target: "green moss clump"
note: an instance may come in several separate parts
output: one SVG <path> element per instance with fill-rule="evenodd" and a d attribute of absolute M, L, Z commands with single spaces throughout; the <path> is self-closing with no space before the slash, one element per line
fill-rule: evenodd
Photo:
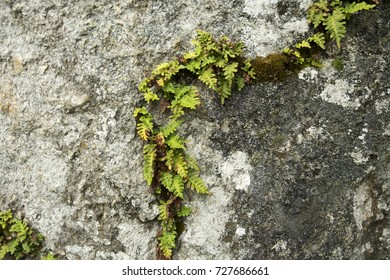
<path fill-rule="evenodd" d="M 265 57 L 257 57 L 251 60 L 251 64 L 255 73 L 256 82 L 271 82 L 284 80 L 292 72 L 293 68 L 288 56 L 284 54 L 274 53 L 276 54 L 271 54 Z"/>

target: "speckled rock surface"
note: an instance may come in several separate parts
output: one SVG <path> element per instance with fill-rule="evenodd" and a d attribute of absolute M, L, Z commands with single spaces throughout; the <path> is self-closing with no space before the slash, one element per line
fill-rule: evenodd
<path fill-rule="evenodd" d="M 0 210 L 11 208 L 26 219 L 46 237 L 46 248 L 65 259 L 154 259 L 158 226 L 156 198 L 150 193 L 142 175 L 142 144 L 136 136 L 132 111 L 142 101 L 136 85 L 152 67 L 189 49 L 197 28 L 245 42 L 249 56 L 264 55 L 279 51 L 303 36 L 308 29 L 304 16 L 311 1 L 254 1 L 250 0 L 164 1 L 63 1 L 22 1 L 2 0 L 0 4 Z M 281 82 L 254 84 L 235 94 L 223 106 L 207 92 L 201 97 L 206 101 L 197 112 L 191 113 L 181 130 L 188 138 L 188 148 L 200 162 L 203 177 L 214 195 L 205 197 L 188 194 L 193 213 L 187 220 L 174 257 L 178 259 L 388 259 L 390 255 L 389 199 L 390 195 L 390 83 L 389 74 L 390 34 L 390 3 L 385 1 L 376 11 L 355 15 L 348 25 L 348 36 L 343 42 L 342 51 L 331 50 L 322 70 L 307 68 Z M 343 59 L 346 66 L 339 73 L 329 65 L 336 54 Z"/>

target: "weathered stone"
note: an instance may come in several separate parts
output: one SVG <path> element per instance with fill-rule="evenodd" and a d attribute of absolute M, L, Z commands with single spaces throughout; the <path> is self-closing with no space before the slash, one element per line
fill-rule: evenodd
<path fill-rule="evenodd" d="M 189 43 L 197 28 L 245 42 L 249 56 L 266 55 L 279 51 L 303 37 L 308 29 L 304 13 L 312 0 L 287 1 L 218 0 L 196 1 L 91 1 L 7 1 L 0 1 L 0 210 L 12 208 L 46 236 L 46 248 L 65 259 L 152 259 L 155 255 L 158 203 L 142 177 L 142 144 L 135 134 L 134 108 L 141 104 L 142 97 L 137 90 L 137 83 L 158 64 L 192 48 Z M 389 212 L 390 182 L 390 83 L 388 75 L 390 66 L 390 2 L 385 1 L 374 11 L 355 14 L 348 24 L 348 33 L 338 54 L 346 65 L 340 73 L 331 67 L 331 58 L 325 60 L 323 69 L 306 68 L 297 75 L 278 82 L 253 84 L 233 96 L 221 107 L 218 97 L 203 89 L 201 109 L 189 114 L 180 131 L 188 137 L 188 149 L 197 158 L 212 195 L 201 197 L 188 192 L 188 202 L 194 212 L 187 218 L 174 258 L 184 259 L 388 259 L 390 254 Z"/>

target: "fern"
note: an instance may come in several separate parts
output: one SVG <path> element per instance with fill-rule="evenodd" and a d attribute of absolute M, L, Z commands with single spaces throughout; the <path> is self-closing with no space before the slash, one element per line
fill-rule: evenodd
<path fill-rule="evenodd" d="M 208 87 L 214 90 L 216 89 L 217 81 L 218 81 L 215 77 L 215 75 L 211 67 L 206 69 L 199 75 L 199 80 L 200 80 L 205 83 Z"/>
<path fill-rule="evenodd" d="M 185 149 L 185 140 L 181 138 L 181 137 L 176 134 L 172 134 L 168 139 L 166 142 L 169 147 L 173 149 Z"/>
<path fill-rule="evenodd" d="M 198 173 L 194 172 L 191 172 L 193 173 L 189 174 L 188 181 L 189 187 L 197 192 L 197 193 L 202 194 L 210 194 L 210 193 L 203 180 L 200 178 Z"/>
<path fill-rule="evenodd" d="M 172 256 L 172 251 L 176 246 L 176 238 L 177 234 L 176 231 L 164 231 L 162 236 L 160 237 L 159 238 L 160 243 L 159 244 L 160 249 L 163 253 L 165 258 L 170 259 Z"/>
<path fill-rule="evenodd" d="M 145 144 L 144 147 L 143 151 L 144 155 L 144 170 L 143 168 L 144 173 L 144 177 L 149 186 L 150 185 L 151 185 L 154 175 L 154 165 L 156 157 L 156 145 L 154 144 Z"/>
<path fill-rule="evenodd" d="M 172 193 L 177 197 L 183 199 L 184 199 L 184 182 L 183 178 L 179 175 L 175 175 L 173 178 L 172 184 L 168 190 Z"/>
<path fill-rule="evenodd" d="M 332 15 L 328 16 L 324 22 L 325 28 L 330 34 L 330 38 L 334 39 L 336 43 L 338 48 L 340 49 L 340 43 L 341 39 L 345 36 L 346 30 L 345 23 L 346 25 L 345 19 L 346 19 L 345 15 L 338 9 L 333 11 Z"/>
<path fill-rule="evenodd" d="M 353 2 L 354 3 L 346 4 L 346 5 L 343 9 L 343 11 L 347 19 L 353 14 L 363 10 L 368 10 L 372 9 L 377 5 L 371 5 L 364 2 L 357 3 Z"/>
<path fill-rule="evenodd" d="M 137 108 L 134 112 L 134 117 L 138 118 L 138 122 L 136 126 L 137 132 L 140 138 L 144 140 L 148 140 L 153 131 L 153 118 L 151 114 L 149 113 L 145 107 L 140 107 L 142 108 Z"/>
<path fill-rule="evenodd" d="M 162 258 L 171 259 L 177 236 L 176 229 L 176 219 L 186 217 L 191 213 L 191 209 L 181 205 L 184 195 L 185 186 L 201 194 L 209 194 L 207 187 L 199 176 L 199 168 L 196 160 L 186 153 L 185 139 L 178 135 L 177 131 L 182 122 L 180 118 L 188 110 L 195 110 L 200 104 L 199 90 L 194 86 L 181 84 L 183 70 L 188 70 L 193 73 L 209 88 L 219 94 L 222 104 L 231 94 L 233 86 L 237 85 L 237 89 L 241 90 L 245 84 L 256 76 L 249 60 L 240 58 L 243 52 L 244 47 L 242 43 L 231 42 L 227 37 L 213 38 L 209 33 L 197 29 L 197 37 L 193 42 L 195 50 L 187 53 L 177 59 L 160 64 L 153 70 L 151 75 L 139 83 L 139 91 L 143 93 L 145 102 L 149 104 L 159 100 L 166 102 L 164 108 L 170 109 L 169 121 L 163 126 L 155 128 L 154 118 L 146 107 L 137 108 L 134 113 L 137 122 L 136 127 L 138 136 L 146 142 L 144 146 L 144 176 L 148 185 L 153 185 L 157 194 L 161 199 L 158 218 L 161 222 L 162 231 L 159 237 L 159 252 Z"/>
<path fill-rule="evenodd" d="M 180 217 L 186 217 L 190 215 L 192 211 L 192 209 L 190 207 L 182 206 L 178 212 L 177 211 L 177 216 Z"/>
<path fill-rule="evenodd" d="M 227 80 L 232 81 L 235 75 L 235 74 L 238 70 L 238 63 L 236 62 L 234 62 L 224 67 L 224 75 Z"/>
<path fill-rule="evenodd" d="M 161 132 L 163 133 L 164 137 L 168 137 L 170 135 L 175 132 L 182 123 L 182 121 L 177 119 L 171 119 L 168 124 L 161 128 Z"/>

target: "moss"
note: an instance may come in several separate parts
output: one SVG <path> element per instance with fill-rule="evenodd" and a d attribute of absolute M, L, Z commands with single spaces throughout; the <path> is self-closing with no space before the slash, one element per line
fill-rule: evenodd
<path fill-rule="evenodd" d="M 256 77 L 255 82 L 271 82 L 280 81 L 285 79 L 294 72 L 294 68 L 297 68 L 290 62 L 290 58 L 284 54 L 274 53 L 276 54 L 271 54 L 265 57 L 257 57 L 251 60 L 251 63 L 255 73 Z"/>

